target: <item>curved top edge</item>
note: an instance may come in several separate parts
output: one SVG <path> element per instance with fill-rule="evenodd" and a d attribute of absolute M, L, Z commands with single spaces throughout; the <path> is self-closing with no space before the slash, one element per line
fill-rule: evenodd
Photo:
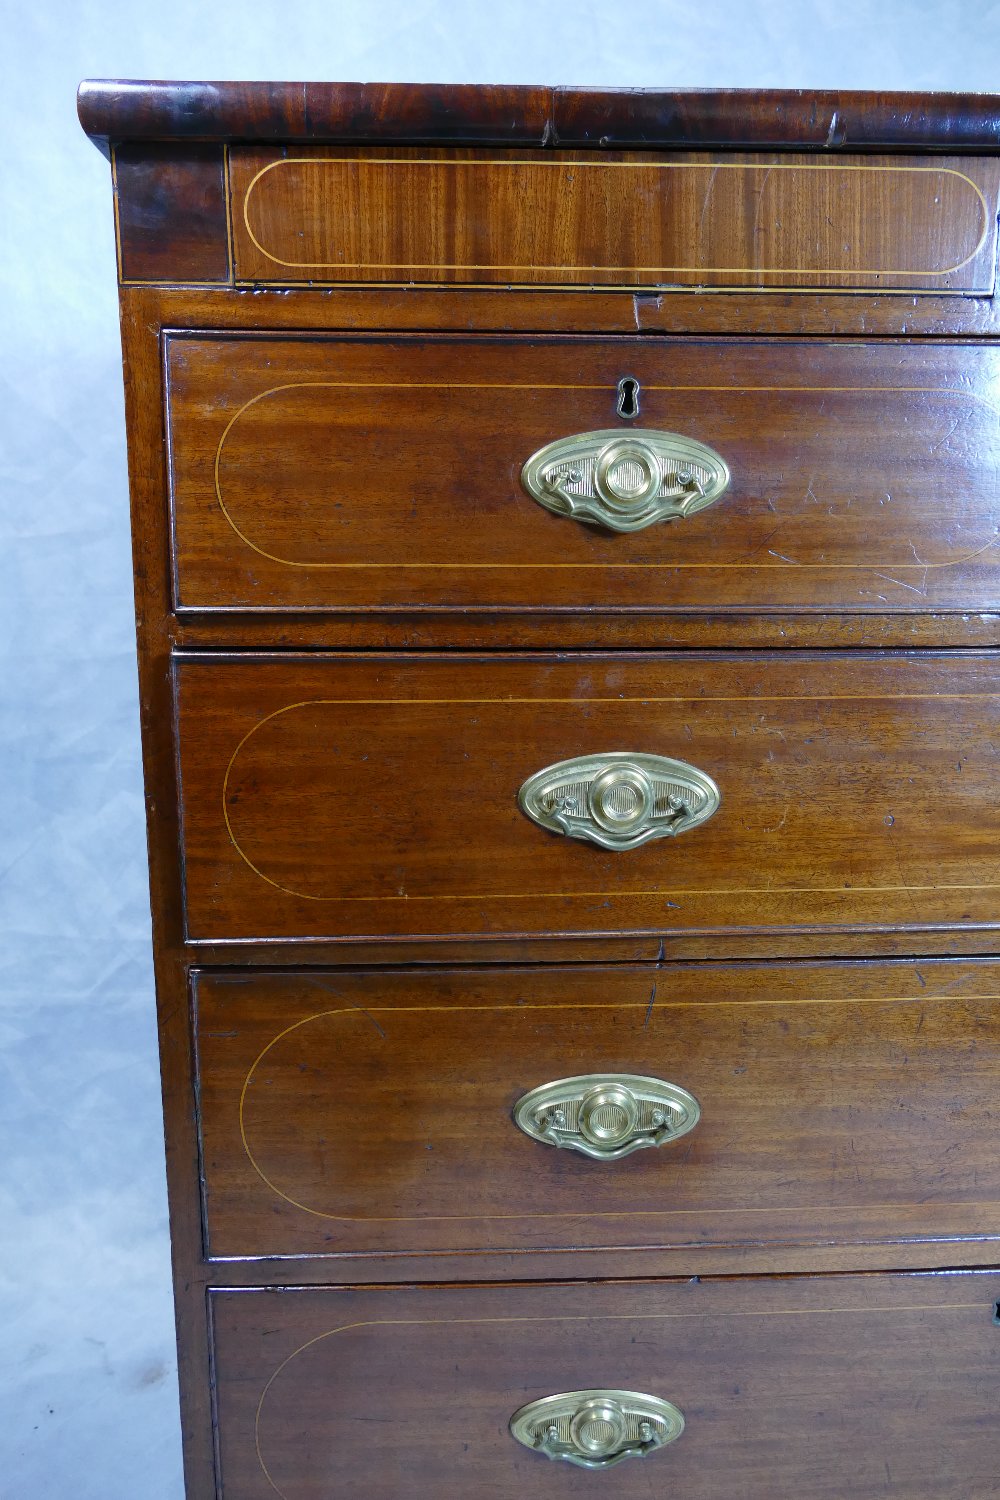
<path fill-rule="evenodd" d="M 391 83 L 171 82 L 86 79 L 78 90 L 78 112 L 83 129 L 100 146 L 130 141 L 372 143 L 653 149 L 718 148 L 836 151 L 899 150 L 1000 151 L 1000 94 L 724 89 L 660 90 L 553 88 L 524 85 L 447 85 Z"/>

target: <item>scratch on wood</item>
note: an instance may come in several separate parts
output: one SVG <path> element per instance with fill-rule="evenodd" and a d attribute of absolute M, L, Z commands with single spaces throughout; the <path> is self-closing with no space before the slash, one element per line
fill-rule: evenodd
<path fill-rule="evenodd" d="M 783 827 L 787 819 L 790 809 L 791 804 L 786 802 L 779 822 L 771 827 L 764 827 L 762 831 L 769 834 L 775 833 Z M 773 758 L 773 753 L 770 753 L 768 759 Z"/>
<path fill-rule="evenodd" d="M 843 144 L 846 137 L 840 125 L 839 112 L 835 109 L 832 114 L 824 145 L 828 148 Z"/>
<path fill-rule="evenodd" d="M 718 173 L 720 169 L 720 164 L 716 164 L 713 168 L 704 191 L 702 209 L 699 221 L 699 240 L 702 233 L 706 213 L 708 209 L 710 197 L 712 193 Z"/>
<path fill-rule="evenodd" d="M 361 1006 L 352 1007 L 366 1017 L 385 1040 L 386 1032 L 382 1027 L 375 1019 L 368 1010 Z"/>
<path fill-rule="evenodd" d="M 643 323 L 642 312 L 644 304 L 649 304 L 654 312 L 658 312 L 662 305 L 662 299 L 659 294 L 633 293 L 632 299 L 633 305 L 633 317 L 636 331 L 643 332 Z"/>
<path fill-rule="evenodd" d="M 768 166 L 765 170 L 757 192 L 751 232 L 752 239 L 756 239 L 760 232 L 759 221 L 763 196 L 768 180 L 772 173 L 772 168 Z"/>
<path fill-rule="evenodd" d="M 884 573 L 876 571 L 874 576 L 909 591 L 913 592 L 922 597 L 926 595 L 927 572 L 925 568 L 921 586 L 910 584 Z"/>
<path fill-rule="evenodd" d="M 919 916 L 919 907 L 914 894 L 910 888 L 904 873 L 901 856 L 891 826 L 886 829 L 891 851 L 896 867 L 901 885 L 901 889 L 906 895 L 915 914 Z"/>
<path fill-rule="evenodd" d="M 650 997 L 643 1024 L 643 1029 L 647 1029 L 655 1003 L 657 991 L 657 986 L 655 980 L 652 985 Z"/>

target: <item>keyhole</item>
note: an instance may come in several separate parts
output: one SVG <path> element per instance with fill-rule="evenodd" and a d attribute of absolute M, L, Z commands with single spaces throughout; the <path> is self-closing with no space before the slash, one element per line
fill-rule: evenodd
<path fill-rule="evenodd" d="M 635 378 L 625 376 L 618 382 L 617 413 L 622 419 L 633 419 L 639 415 L 639 382 Z"/>

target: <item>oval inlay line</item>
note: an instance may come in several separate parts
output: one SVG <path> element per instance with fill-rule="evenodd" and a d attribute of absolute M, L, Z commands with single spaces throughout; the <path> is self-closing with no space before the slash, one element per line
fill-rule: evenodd
<path fill-rule="evenodd" d="M 451 560 L 412 561 L 381 558 L 365 561 L 298 560 L 272 552 L 248 534 L 245 520 L 241 526 L 233 515 L 233 501 L 225 502 L 223 478 L 225 444 L 236 427 L 258 404 L 289 392 L 320 390 L 399 390 L 539 391 L 544 390 L 585 391 L 607 390 L 606 384 L 450 382 L 369 382 L 349 380 L 288 382 L 265 390 L 247 400 L 228 420 L 217 445 L 214 463 L 215 498 L 226 522 L 240 541 L 259 555 L 282 566 L 310 570 L 331 570 L 534 571 L 568 570 L 589 571 L 708 571 L 731 572 L 801 571 L 870 573 L 881 569 L 910 574 L 962 566 L 998 545 L 996 536 L 961 556 L 934 561 L 890 560 L 877 559 L 860 563 L 769 561 L 738 563 L 665 561 L 659 562 L 633 562 L 623 559 L 605 562 L 570 562 L 551 559 L 536 562 L 506 563 L 497 558 L 488 562 L 458 562 Z M 997 405 L 979 393 L 930 387 L 866 387 L 661 385 L 644 383 L 643 391 L 723 394 L 735 396 L 778 395 L 828 396 L 833 395 L 904 395 L 933 396 L 978 404 L 996 417 Z"/>
<path fill-rule="evenodd" d="M 489 704 L 500 706 L 607 703 L 622 706 L 629 703 L 736 702 L 864 702 L 911 701 L 936 703 L 950 701 L 994 701 L 1000 692 L 962 694 L 756 695 L 752 697 L 659 697 L 651 695 L 635 698 L 457 699 L 331 699 L 303 700 L 272 711 L 250 728 L 238 743 L 229 760 L 222 784 L 222 812 L 227 833 L 238 856 L 259 879 L 292 898 L 328 903 L 513 901 L 517 900 L 700 896 L 763 895 L 774 897 L 790 895 L 848 895 L 852 898 L 903 892 L 914 894 L 933 891 L 981 891 L 1000 888 L 1000 883 L 940 883 L 863 886 L 756 887 L 627 889 L 591 891 L 540 892 L 536 891 L 427 893 L 387 895 L 327 895 L 293 889 L 270 877 L 244 851 L 231 822 L 229 784 L 240 754 L 257 734 L 276 719 L 298 710 L 324 706 L 363 706 L 383 708 L 405 704 Z"/>
<path fill-rule="evenodd" d="M 303 1342 L 281 1362 L 266 1381 L 257 1404 L 254 1420 L 255 1453 L 263 1476 L 281 1500 L 290 1500 L 269 1470 L 263 1452 L 262 1427 L 265 1406 L 276 1384 L 290 1365 L 315 1346 L 343 1333 L 392 1328 L 434 1328 L 512 1326 L 528 1327 L 549 1324 L 667 1323 L 678 1321 L 712 1322 L 783 1317 L 888 1316 L 918 1312 L 924 1315 L 956 1311 L 980 1313 L 995 1306 L 995 1300 L 970 1303 L 947 1303 L 847 1306 L 747 1310 L 671 1312 L 666 1313 L 633 1312 L 625 1314 L 603 1314 L 460 1318 L 368 1319 L 331 1328 Z"/>
<path fill-rule="evenodd" d="M 357 1007 L 349 1006 L 310 1015 L 287 1026 L 262 1048 L 247 1072 L 239 1097 L 239 1119 L 242 1148 L 253 1170 L 269 1190 L 294 1209 L 326 1221 L 345 1223 L 451 1223 L 566 1220 L 580 1218 L 622 1219 L 639 1218 L 679 1218 L 722 1215 L 825 1213 L 848 1211 L 848 1205 L 799 1204 L 749 1208 L 704 1206 L 696 1209 L 674 1209 L 529 1213 L 485 1213 L 450 1215 L 341 1215 L 303 1203 L 281 1188 L 261 1166 L 254 1151 L 246 1118 L 247 1103 L 258 1070 L 287 1037 L 310 1025 L 343 1017 L 365 1018 Z M 657 1010 L 796 1009 L 807 1006 L 921 1006 L 955 998 L 946 994 L 843 996 L 742 1000 L 736 1007 L 720 1000 L 692 1001 L 657 1001 Z M 451 1016 L 512 1013 L 524 1017 L 525 1008 L 514 1003 L 455 1007 L 446 1005 L 395 1007 L 365 1006 L 365 1014 L 387 1016 L 442 1015 Z M 648 1012 L 648 1000 L 599 1003 L 533 1004 L 530 1012 L 572 1012 L 621 1011 Z M 866 1212 L 921 1207 L 921 1203 L 899 1202 L 863 1205 Z M 962 1001 L 999 1001 L 1000 994 L 962 994 Z M 951 1207 L 986 1208 L 997 1206 L 988 1202 L 962 1204 L 934 1204 L 935 1209 Z"/>
<path fill-rule="evenodd" d="M 557 160 L 342 157 L 285 157 L 263 166 L 250 181 L 244 193 L 242 216 L 247 235 L 258 252 L 275 265 L 302 270 L 362 270 L 462 272 L 554 272 L 626 274 L 658 276 L 687 275 L 780 276 L 784 275 L 864 277 L 939 277 L 953 274 L 969 264 L 981 253 L 990 230 L 990 213 L 983 191 L 964 173 L 953 167 L 815 163 L 789 163 L 604 161 L 587 158 Z M 265 248 L 250 222 L 251 198 L 261 194 L 265 178 L 281 169 L 296 168 L 327 169 L 345 166 L 364 169 L 378 168 L 451 170 L 474 169 L 585 171 L 703 172 L 710 175 L 725 172 L 757 173 L 765 179 L 781 173 L 866 174 L 953 177 L 974 194 L 977 222 L 975 247 L 954 263 L 943 267 L 871 268 L 835 266 L 802 268 L 793 264 L 771 267 L 710 265 L 630 266 L 619 264 L 449 263 L 442 261 L 348 261 L 340 258 L 317 260 L 286 259 Z M 282 221 L 290 220 L 288 204 L 282 206 Z"/>

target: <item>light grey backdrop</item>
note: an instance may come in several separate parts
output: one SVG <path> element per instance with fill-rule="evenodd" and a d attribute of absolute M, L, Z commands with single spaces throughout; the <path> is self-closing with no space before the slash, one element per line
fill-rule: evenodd
<path fill-rule="evenodd" d="M 107 164 L 76 126 L 74 91 L 82 76 L 403 80 L 586 84 L 1000 89 L 1000 5 L 974 0 L 552 0 L 350 0 L 213 1 L 3 0 L 0 11 L 3 148 L 0 176 L 0 648 L 0 1134 L 0 1500 L 182 1500 L 152 993 L 131 609 L 131 580 L 110 188 Z"/>

